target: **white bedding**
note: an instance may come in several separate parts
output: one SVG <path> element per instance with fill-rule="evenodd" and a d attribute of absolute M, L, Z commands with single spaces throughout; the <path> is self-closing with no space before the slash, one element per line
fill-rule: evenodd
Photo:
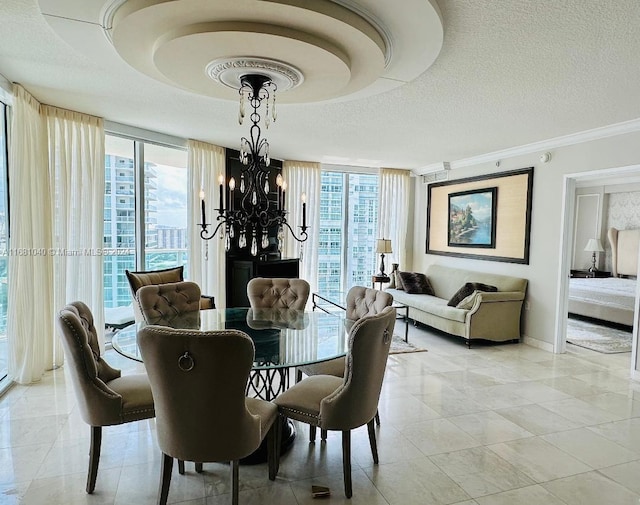
<path fill-rule="evenodd" d="M 569 312 L 576 314 L 632 326 L 635 304 L 636 284 L 636 279 L 619 278 L 612 277 L 608 278 L 571 278 L 569 289 Z"/>

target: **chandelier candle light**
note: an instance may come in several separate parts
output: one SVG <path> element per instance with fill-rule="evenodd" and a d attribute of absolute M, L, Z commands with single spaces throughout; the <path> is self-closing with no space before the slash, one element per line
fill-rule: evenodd
<path fill-rule="evenodd" d="M 285 226 L 296 241 L 303 242 L 308 238 L 306 222 L 306 193 L 301 194 L 302 210 L 302 222 L 300 236 L 296 235 L 286 218 L 285 200 L 287 183 L 279 173 L 276 178 L 277 200 L 275 205 L 269 201 L 269 143 L 261 135 L 260 123 L 261 119 L 260 111 L 263 102 L 265 106 L 264 127 L 268 128 L 271 121 L 276 121 L 275 95 L 276 85 L 269 77 L 259 74 L 247 74 L 240 78 L 240 98 L 239 123 L 242 124 L 245 116 L 245 101 L 252 110 L 249 116 L 251 123 L 249 138 L 243 136 L 240 143 L 240 161 L 246 168 L 242 169 L 239 186 L 241 197 L 239 208 L 234 207 L 234 198 L 237 182 L 233 176 L 228 180 L 228 191 L 227 208 L 224 207 L 225 180 L 221 173 L 218 178 L 219 188 L 219 207 L 216 219 L 218 223 L 213 232 L 209 234 L 203 188 L 200 193 L 202 214 L 201 231 L 201 239 L 208 240 L 213 238 L 224 224 L 225 249 L 229 251 L 232 239 L 238 235 L 237 244 L 240 249 L 247 247 L 247 235 L 251 241 L 250 251 L 253 256 L 257 256 L 259 250 L 269 247 L 268 230 L 277 227 L 278 248 L 281 252 Z"/>

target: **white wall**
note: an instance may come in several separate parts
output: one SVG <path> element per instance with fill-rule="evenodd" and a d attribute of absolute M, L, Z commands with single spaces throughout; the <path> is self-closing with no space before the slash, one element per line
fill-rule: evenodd
<path fill-rule="evenodd" d="M 529 282 L 527 298 L 531 308 L 524 313 L 524 339 L 537 339 L 547 349 L 555 340 L 555 325 L 560 262 L 560 246 L 564 181 L 564 175 L 582 172 L 640 164 L 640 132 L 635 132 L 555 149 L 551 151 L 552 160 L 545 164 L 539 162 L 540 153 L 518 156 L 500 160 L 500 169 L 496 168 L 494 161 L 471 167 L 451 169 L 449 180 L 534 166 L 533 197 L 530 249 L 530 265 L 525 265 L 458 258 L 425 254 L 427 186 L 418 181 L 415 187 L 415 215 L 413 243 L 413 270 L 424 271 L 430 263 L 443 263 L 464 268 L 527 278 Z"/>

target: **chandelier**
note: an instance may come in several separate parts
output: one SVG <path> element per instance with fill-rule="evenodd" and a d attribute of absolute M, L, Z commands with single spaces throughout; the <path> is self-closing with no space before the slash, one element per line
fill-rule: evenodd
<path fill-rule="evenodd" d="M 218 179 L 219 187 L 219 206 L 216 218 L 217 225 L 211 234 L 208 228 L 213 225 L 206 222 L 206 212 L 203 188 L 200 193 L 202 217 L 200 237 L 205 240 L 209 240 L 216 236 L 219 230 L 223 230 L 226 250 L 230 250 L 232 241 L 237 239 L 237 246 L 242 250 L 250 243 L 251 254 L 257 257 L 259 250 L 269 248 L 269 229 L 277 228 L 278 250 L 281 252 L 285 226 L 296 241 L 303 242 L 308 238 L 306 222 L 306 194 L 302 192 L 302 223 L 300 227 L 300 236 L 296 234 L 286 218 L 288 212 L 285 207 L 287 184 L 280 174 L 276 177 L 277 196 L 275 202 L 269 200 L 269 175 L 270 169 L 269 144 L 262 134 L 260 125 L 262 108 L 264 104 L 264 128 L 268 128 L 271 122 L 276 120 L 275 94 L 277 86 L 269 77 L 259 74 L 247 74 L 240 77 L 240 96 L 239 123 L 242 125 L 248 103 L 251 125 L 248 137 L 241 137 L 239 159 L 243 166 L 239 182 L 232 176 L 225 187 L 225 178 L 221 173 Z M 236 191 L 240 191 L 240 203 L 237 209 L 235 202 Z M 227 191 L 227 207 L 224 206 L 225 191 Z"/>

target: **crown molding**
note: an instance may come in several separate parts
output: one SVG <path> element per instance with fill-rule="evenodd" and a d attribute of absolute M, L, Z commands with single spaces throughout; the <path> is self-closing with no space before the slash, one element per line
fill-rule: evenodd
<path fill-rule="evenodd" d="M 632 120 L 596 128 L 554 138 L 479 155 L 450 162 L 450 168 L 453 169 L 473 166 L 523 155 L 532 154 L 597 140 L 640 131 L 640 118 Z M 412 169 L 416 175 L 422 175 L 442 170 L 443 163 L 439 162 Z"/>

